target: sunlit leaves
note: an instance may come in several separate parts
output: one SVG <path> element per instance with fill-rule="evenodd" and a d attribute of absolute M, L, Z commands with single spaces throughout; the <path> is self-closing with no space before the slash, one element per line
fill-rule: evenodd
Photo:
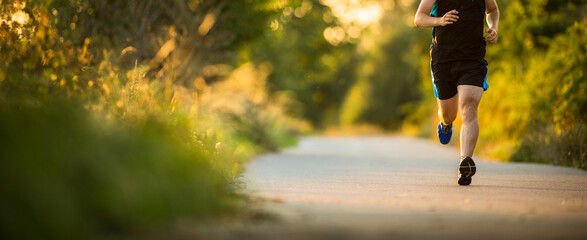
<path fill-rule="evenodd" d="M 290 131 L 297 125 L 308 127 L 303 122 L 293 120 L 283 114 L 282 104 L 290 99 L 286 94 L 274 98 L 266 92 L 265 81 L 272 68 L 272 63 L 246 64 L 247 45 L 265 37 L 272 17 L 288 2 L 276 0 L 182 0 L 178 1 L 156 0 L 48 0 L 0 1 L 0 140 L 5 148 L 0 151 L 1 159 L 13 159 L 12 164 L 2 169 L 2 190 L 8 197 L 2 198 L 2 223 L 0 237 L 73 239 L 130 236 L 134 231 L 148 229 L 158 231 L 179 222 L 228 209 L 233 200 L 230 183 L 240 171 L 242 162 L 263 151 L 272 150 L 291 142 Z"/>
<path fill-rule="evenodd" d="M 587 11 L 587 4 L 573 1 L 511 1 L 506 9 L 502 9 L 502 20 L 500 24 L 500 42 L 494 46 L 488 47 L 488 53 L 490 74 L 488 78 L 490 89 L 486 94 L 485 99 L 499 99 L 499 101 L 483 101 L 480 108 L 492 110 L 490 115 L 480 116 L 481 124 L 488 130 L 482 130 L 481 147 L 489 142 L 498 143 L 498 141 L 517 142 L 518 151 L 514 148 L 510 150 L 517 161 L 537 160 L 584 167 L 586 157 L 584 153 L 587 148 L 587 133 L 584 123 L 587 119 L 585 115 L 586 105 L 587 77 L 585 72 L 587 59 L 585 46 L 587 42 L 584 18 L 581 13 Z"/>

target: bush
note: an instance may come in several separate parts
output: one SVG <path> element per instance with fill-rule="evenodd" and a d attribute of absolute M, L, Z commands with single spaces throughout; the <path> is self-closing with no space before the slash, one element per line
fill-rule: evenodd
<path fill-rule="evenodd" d="M 0 154 L 4 166 L 0 169 L 0 190 L 4 196 L 0 201 L 0 239 L 76 239 L 126 233 L 141 230 L 150 230 L 164 228 L 183 218 L 196 218 L 229 209 L 230 192 L 225 178 L 212 168 L 209 161 L 213 156 L 197 148 L 189 147 L 189 135 L 181 132 L 182 126 L 167 124 L 154 117 L 142 122 L 135 121 L 127 122 L 107 120 L 100 117 L 93 118 L 80 106 L 66 101 L 46 102 L 29 100 L 20 102 L 3 99 L 0 105 L 0 143 L 2 147 Z"/>
<path fill-rule="evenodd" d="M 523 138 L 519 147 L 512 155 L 511 160 L 518 162 L 537 162 L 581 168 L 587 171 L 587 147 L 585 143 L 587 143 L 587 126 L 583 123 L 579 123 L 574 128 L 558 133 L 551 125 L 545 124 L 540 125 L 549 127 L 537 127 L 538 130 Z"/>
<path fill-rule="evenodd" d="M 243 63 L 239 56 L 244 44 L 261 37 L 269 17 L 276 7 L 271 0 L 254 2 L 243 0 L 228 4 L 224 1 L 130 1 L 60 0 L 46 1 L 29 0 L 25 1 L 0 1 L 0 87 L 0 159 L 4 162 L 0 174 L 0 189 L 6 197 L 0 198 L 0 239 L 77 239 L 117 237 L 144 231 L 162 231 L 184 219 L 193 220 L 234 210 L 236 200 L 233 182 L 242 169 L 241 164 L 256 154 L 292 143 L 292 131 L 305 123 L 286 117 L 281 110 L 283 101 L 266 94 L 265 81 L 270 68 Z M 232 111 L 229 106 L 219 103 L 228 103 L 240 111 Z"/>

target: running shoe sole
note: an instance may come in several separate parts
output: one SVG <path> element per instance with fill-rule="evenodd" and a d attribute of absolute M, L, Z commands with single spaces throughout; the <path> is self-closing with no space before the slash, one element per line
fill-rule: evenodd
<path fill-rule="evenodd" d="M 472 158 L 468 157 L 466 157 L 466 158 L 462 160 L 459 166 L 459 175 L 458 184 L 461 185 L 470 185 L 472 181 L 472 177 L 476 172 L 476 167 L 474 162 Z"/>

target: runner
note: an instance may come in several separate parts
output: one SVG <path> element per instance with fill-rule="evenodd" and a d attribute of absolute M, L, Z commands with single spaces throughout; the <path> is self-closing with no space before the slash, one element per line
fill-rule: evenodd
<path fill-rule="evenodd" d="M 421 0 L 414 21 L 416 26 L 424 28 L 433 27 L 433 38 L 430 52 L 431 58 L 431 68 L 433 85 L 439 108 L 438 113 L 440 120 L 438 127 L 438 136 L 441 144 L 448 144 L 452 136 L 453 123 L 460 109 L 462 124 L 460 139 L 460 159 L 458 185 L 469 185 L 476 170 L 475 164 L 472 158 L 479 132 L 479 126 L 477 118 L 477 109 L 483 93 L 488 87 L 486 80 L 487 72 L 487 63 L 485 59 L 485 53 L 486 43 L 495 44 L 498 37 L 497 33 L 499 18 L 499 10 L 495 0 Z M 486 17 L 489 28 L 486 29 L 487 36 L 483 38 L 484 17 Z"/>

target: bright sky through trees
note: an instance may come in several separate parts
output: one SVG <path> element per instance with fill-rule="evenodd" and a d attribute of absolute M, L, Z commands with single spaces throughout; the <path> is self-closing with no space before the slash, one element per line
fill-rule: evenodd
<path fill-rule="evenodd" d="M 361 27 L 364 27 L 377 22 L 381 18 L 383 11 L 383 1 L 375 0 L 377 1 L 342 0 L 321 0 L 324 4 L 329 6 L 332 10 L 334 15 L 340 19 L 343 23 L 348 24 L 355 24 Z"/>

